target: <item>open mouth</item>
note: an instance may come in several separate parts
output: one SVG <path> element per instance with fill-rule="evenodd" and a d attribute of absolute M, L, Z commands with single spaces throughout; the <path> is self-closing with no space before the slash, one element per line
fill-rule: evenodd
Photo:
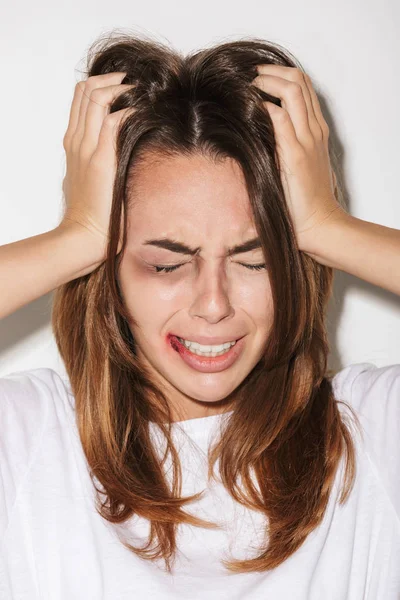
<path fill-rule="evenodd" d="M 171 334 L 167 337 L 170 345 L 186 364 L 196 370 L 204 372 L 218 372 L 226 369 L 233 365 L 239 357 L 244 347 L 244 337 L 240 338 L 228 347 L 220 349 L 216 352 L 204 352 L 200 350 L 195 346 L 192 349 L 184 344 L 178 336 Z"/>

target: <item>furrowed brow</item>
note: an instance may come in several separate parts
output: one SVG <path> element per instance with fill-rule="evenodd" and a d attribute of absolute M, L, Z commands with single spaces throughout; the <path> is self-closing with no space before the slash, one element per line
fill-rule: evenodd
<path fill-rule="evenodd" d="M 144 241 L 144 245 L 151 245 L 177 253 L 194 256 L 201 251 L 201 247 L 193 248 L 178 241 L 166 238 L 162 238 L 158 239 L 152 239 Z M 249 240 L 241 244 L 228 249 L 227 256 L 231 256 L 251 251 L 256 249 L 261 248 L 261 244 L 260 239 L 256 237 Z"/>

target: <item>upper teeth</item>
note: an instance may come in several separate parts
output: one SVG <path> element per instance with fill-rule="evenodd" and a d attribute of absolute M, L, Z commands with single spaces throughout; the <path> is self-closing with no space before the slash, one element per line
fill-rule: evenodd
<path fill-rule="evenodd" d="M 202 345 L 196 342 L 188 341 L 178 337 L 179 341 L 185 345 L 186 347 L 199 350 L 203 352 L 219 352 L 227 349 L 236 344 L 236 341 L 227 342 L 223 344 L 219 345 Z"/>

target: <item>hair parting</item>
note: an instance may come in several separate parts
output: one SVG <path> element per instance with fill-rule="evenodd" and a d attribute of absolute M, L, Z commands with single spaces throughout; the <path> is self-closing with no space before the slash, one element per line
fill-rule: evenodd
<path fill-rule="evenodd" d="M 65 365 L 75 398 L 76 416 L 81 442 L 97 494 L 97 511 L 108 522 L 121 525 L 135 514 L 150 520 L 150 537 L 144 549 L 124 542 L 133 553 L 147 560 L 163 558 L 169 572 L 177 549 L 177 526 L 182 523 L 211 528 L 220 526 L 186 513 L 185 506 L 201 496 L 181 497 L 182 477 L 179 455 L 171 437 L 169 401 L 137 359 L 135 341 L 128 325 L 129 315 L 118 284 L 118 268 L 127 237 L 125 222 L 122 251 L 117 255 L 122 209 L 127 212 L 132 179 L 143 160 L 156 160 L 164 156 L 201 154 L 215 161 L 228 157 L 237 161 L 243 172 L 256 226 L 268 265 L 274 309 L 273 325 L 262 358 L 239 387 L 234 411 L 226 422 L 218 442 L 209 449 L 209 478 L 214 477 L 215 465 L 219 458 L 221 482 L 236 501 L 265 515 L 265 544 L 255 559 L 223 561 L 230 573 L 272 570 L 292 555 L 322 521 L 341 461 L 345 458 L 345 477 L 340 503 L 348 499 L 355 477 L 355 449 L 350 430 L 339 410 L 326 364 L 329 348 L 324 318 L 332 289 L 334 272 L 298 250 L 282 186 L 272 122 L 261 101 L 268 100 L 280 104 L 278 99 L 250 85 L 261 62 L 303 68 L 288 50 L 257 37 L 231 41 L 183 55 L 160 42 L 136 34 L 120 33 L 99 38 L 90 48 L 87 58 L 87 76 L 119 71 L 127 73 L 122 83 L 137 84 L 114 99 L 110 112 L 133 106 L 135 110 L 120 126 L 117 141 L 117 162 L 106 261 L 91 273 L 63 285 L 55 291 L 52 313 L 52 326 L 58 348 Z M 152 443 L 148 422 L 158 423 L 167 442 L 162 461 Z M 172 487 L 168 485 L 162 468 L 168 455 L 173 465 Z M 335 192 L 339 201 L 344 205 L 339 185 Z"/>

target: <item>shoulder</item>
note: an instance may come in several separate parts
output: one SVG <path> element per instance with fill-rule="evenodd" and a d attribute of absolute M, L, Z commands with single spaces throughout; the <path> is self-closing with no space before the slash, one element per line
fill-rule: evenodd
<path fill-rule="evenodd" d="M 29 370 L 16 371 L 0 377 L 0 426 L 1 430 L 0 443 L 0 451 L 3 457 L 13 451 L 16 455 L 21 457 L 26 454 L 24 460 L 27 461 L 32 448 L 40 438 L 48 424 L 65 421 L 66 413 L 74 410 L 74 401 L 70 388 L 68 378 L 62 376 L 53 369 L 49 368 L 37 368 Z"/>
<path fill-rule="evenodd" d="M 61 427 L 66 423 L 67 413 L 73 411 L 73 398 L 71 394 L 68 378 L 62 377 L 54 370 L 50 368 L 38 368 L 34 369 L 12 372 L 0 377 L 0 492 L 2 499 L 0 510 L 0 535 L 5 529 L 21 483 L 35 460 L 38 450 L 44 442 L 48 429 L 54 427 Z"/>
<path fill-rule="evenodd" d="M 361 419 L 367 434 L 382 438 L 394 428 L 400 433 L 400 364 L 395 364 L 379 367 L 371 363 L 357 363 L 348 366 L 337 373 L 332 380 L 332 385 L 335 397 L 340 402 L 346 402 L 353 408 Z"/>
<path fill-rule="evenodd" d="M 51 411 L 61 407 L 66 401 L 71 403 L 71 393 L 68 378 L 62 376 L 51 368 L 35 368 L 35 369 L 12 372 L 0 377 L 0 410 L 2 433 L 4 433 L 4 424 L 3 419 L 10 419 L 17 418 L 21 421 L 26 421 L 32 430 L 32 423 L 38 425 L 50 416 Z"/>
<path fill-rule="evenodd" d="M 336 400 L 347 403 L 356 411 L 362 430 L 363 447 L 367 454 L 372 468 L 391 499 L 398 516 L 400 516 L 400 488 L 398 481 L 400 470 L 400 364 L 393 364 L 381 367 L 368 363 L 358 363 L 349 366 L 338 372 L 332 379 L 332 384 Z"/>
<path fill-rule="evenodd" d="M 37 368 L 17 371 L 8 373 L 4 375 L 0 376 L 0 394 L 9 392 L 18 396 L 18 392 L 23 392 L 27 390 L 31 390 L 42 391 L 46 390 L 53 393 L 57 391 L 63 393 L 69 386 L 68 378 L 62 376 L 53 369 L 46 367 Z"/>
<path fill-rule="evenodd" d="M 379 367 L 371 363 L 364 362 L 350 365 L 346 367 L 334 375 L 332 379 L 332 384 L 335 396 L 339 400 L 344 400 L 350 403 L 359 413 L 364 414 L 377 413 L 381 415 L 388 410 L 400 411 L 400 364 L 395 364 Z"/>

